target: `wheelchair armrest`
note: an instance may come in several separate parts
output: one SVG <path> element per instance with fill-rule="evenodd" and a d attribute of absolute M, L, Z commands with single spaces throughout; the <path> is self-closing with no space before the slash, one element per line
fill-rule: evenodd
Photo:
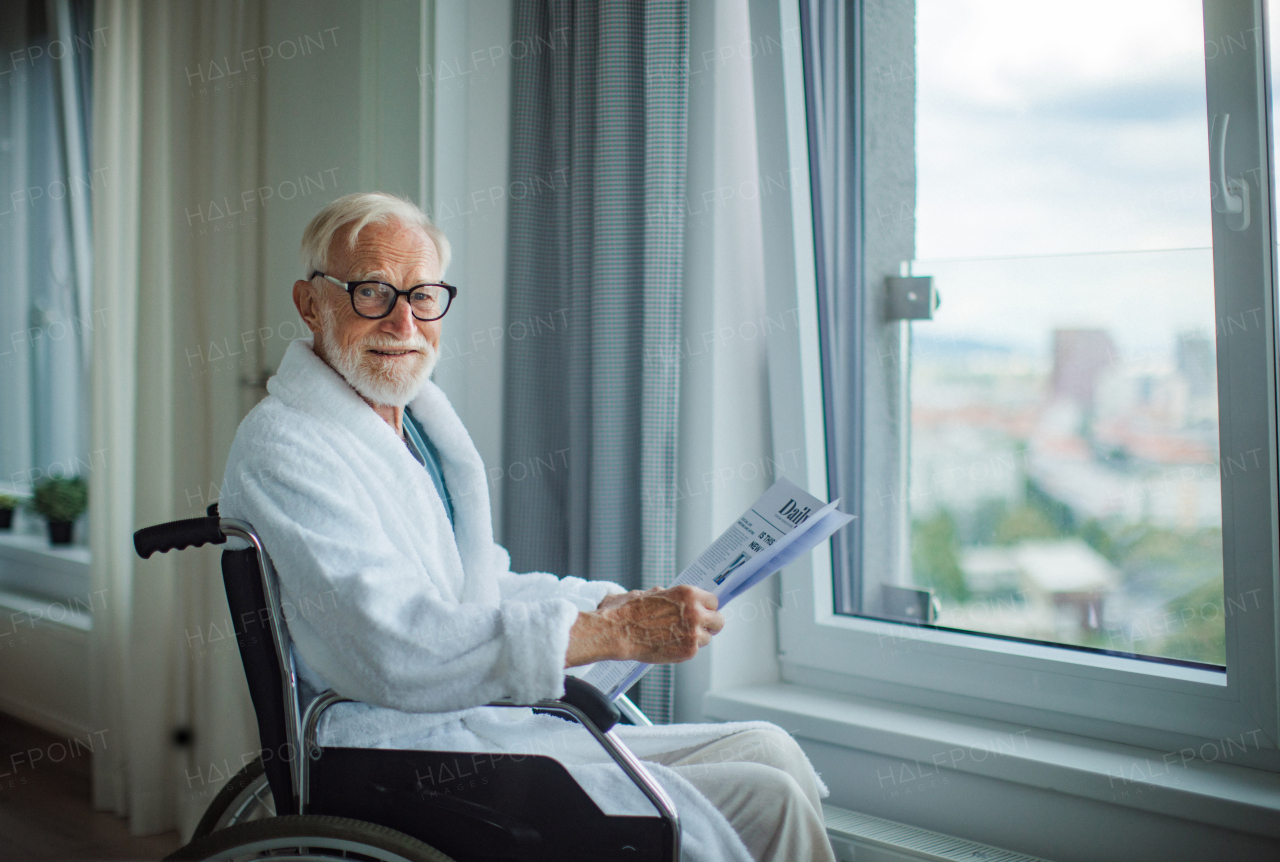
<path fill-rule="evenodd" d="M 571 676 L 565 676 L 565 693 L 558 701 L 575 708 L 594 724 L 600 733 L 607 733 L 621 721 L 622 715 L 618 707 L 599 690 L 589 683 Z M 303 750 L 307 755 L 314 758 L 318 753 L 316 739 L 320 718 L 329 707 L 352 700 L 329 689 L 316 696 L 306 708 L 301 721 L 301 731 Z M 489 705 L 500 706 L 514 706 L 515 704 L 503 702 Z"/>
<path fill-rule="evenodd" d="M 609 732 L 622 718 L 619 708 L 597 688 L 581 679 L 571 676 L 565 676 L 565 694 L 558 700 L 578 709 L 590 719 L 603 734 Z"/>
<path fill-rule="evenodd" d="M 673 802 L 662 786 L 649 773 L 640 761 L 612 731 L 622 716 L 617 706 L 595 687 L 584 681 L 570 676 L 565 679 L 565 695 L 557 700 L 546 700 L 530 705 L 551 712 L 563 712 L 579 722 L 595 739 L 651 803 L 670 828 L 672 850 L 669 859 L 680 860 L 681 833 L 679 817 Z M 521 705 L 509 702 L 493 702 L 488 706 L 515 707 Z"/>

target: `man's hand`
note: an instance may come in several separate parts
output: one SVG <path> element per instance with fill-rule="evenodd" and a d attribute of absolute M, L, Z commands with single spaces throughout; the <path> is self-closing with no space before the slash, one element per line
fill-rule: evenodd
<path fill-rule="evenodd" d="M 606 597 L 595 612 L 581 612 L 571 631 L 565 667 L 571 667 L 603 660 L 637 660 L 649 663 L 678 663 L 691 658 L 723 628 L 724 619 L 717 610 L 718 600 L 712 593 L 690 586 L 682 585 L 667 589 L 658 588 Z"/>
<path fill-rule="evenodd" d="M 658 592 L 661 588 L 653 588 L 643 591 L 634 590 L 619 594 L 613 594 L 605 597 L 598 605 L 597 610 L 601 611 L 620 606 L 632 600 L 640 597 Z"/>

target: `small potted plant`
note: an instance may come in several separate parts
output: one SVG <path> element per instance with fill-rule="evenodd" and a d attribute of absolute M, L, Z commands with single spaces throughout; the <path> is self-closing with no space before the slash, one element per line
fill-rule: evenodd
<path fill-rule="evenodd" d="M 51 544 L 70 544 L 72 540 L 72 523 L 87 509 L 87 484 L 81 477 L 51 478 L 43 480 L 34 486 L 31 508 L 47 519 Z"/>
<path fill-rule="evenodd" d="M 0 493 L 0 529 L 10 529 L 12 525 L 13 513 L 21 501 L 15 496 L 4 493 Z"/>

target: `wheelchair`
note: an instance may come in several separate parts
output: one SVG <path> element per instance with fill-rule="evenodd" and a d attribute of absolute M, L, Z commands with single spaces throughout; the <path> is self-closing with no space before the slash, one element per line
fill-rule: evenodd
<path fill-rule="evenodd" d="M 619 723 L 650 724 L 625 697 L 613 702 L 586 682 L 566 676 L 564 697 L 525 705 L 501 700 L 487 705 L 496 708 L 529 707 L 581 724 L 653 805 L 657 816 L 605 815 L 558 761 L 539 755 L 323 747 L 317 744 L 318 723 L 327 708 L 350 700 L 328 689 L 303 703 L 273 564 L 260 538 L 246 521 L 218 517 L 216 502 L 205 517 L 171 522 L 141 529 L 133 537 L 140 557 L 240 538 L 250 545 L 245 550 L 224 550 L 221 560 L 224 585 L 259 730 L 261 754 L 230 779 L 207 808 L 190 842 L 166 858 L 173 860 L 243 860 L 285 857 L 296 860 L 358 859 L 385 862 L 598 862 L 604 860 L 675 862 L 680 859 L 681 823 L 671 799 L 612 729 Z"/>

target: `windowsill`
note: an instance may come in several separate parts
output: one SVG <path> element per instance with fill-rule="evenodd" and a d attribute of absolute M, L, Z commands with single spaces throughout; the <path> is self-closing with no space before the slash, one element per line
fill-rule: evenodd
<path fill-rule="evenodd" d="M 912 774 L 954 770 L 1244 832 L 1280 838 L 1280 774 L 1236 765 L 1184 758 L 1177 752 L 1170 753 L 911 706 L 834 693 L 784 683 L 716 690 L 705 695 L 704 710 L 709 717 L 726 720 L 767 719 L 802 737 L 907 761 Z"/>
<path fill-rule="evenodd" d="M 90 552 L 87 547 L 74 545 L 52 546 L 43 535 L 0 533 L 0 591 L 92 608 L 94 603 L 90 591 Z"/>
<path fill-rule="evenodd" d="M 53 545 L 45 537 L 37 535 L 0 532 L 0 555 L 5 556 L 31 554 L 88 565 L 90 558 L 89 548 L 81 545 Z"/>
<path fill-rule="evenodd" d="M 81 632 L 90 632 L 92 628 L 92 615 L 84 610 L 84 605 L 70 606 L 63 602 L 34 597 L 0 588 L 0 613 L 4 618 L 0 623 L 0 647 L 5 646 L 4 637 L 19 633 L 24 626 L 32 628 L 37 625 L 55 625 Z"/>
<path fill-rule="evenodd" d="M 1094 675 L 1098 669 L 1224 688 L 1226 684 L 1225 668 L 1218 670 L 1160 661 L 1158 657 L 1122 656 L 1069 648 L 1071 644 L 1049 644 L 987 636 L 988 632 L 919 626 L 872 617 L 830 613 L 819 616 L 818 624 L 875 636 L 879 642 L 919 649 L 935 648 L 981 652 L 986 658 L 1010 665 L 1023 664 L 1026 660 L 1055 662 L 1063 671 Z"/>

